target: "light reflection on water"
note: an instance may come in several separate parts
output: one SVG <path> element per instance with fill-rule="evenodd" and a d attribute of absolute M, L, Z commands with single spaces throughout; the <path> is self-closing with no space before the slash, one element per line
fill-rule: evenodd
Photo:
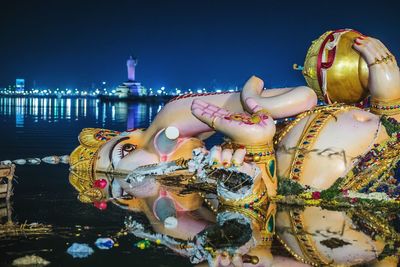
<path fill-rule="evenodd" d="M 101 127 L 107 127 L 108 119 L 112 122 L 121 123 L 126 122 L 126 128 L 143 127 L 150 124 L 154 116 L 153 109 L 159 111 L 163 107 L 163 103 L 155 104 L 116 102 L 103 103 L 96 99 L 91 98 L 87 99 L 75 98 L 77 99 L 65 98 L 12 98 L 6 97 L 0 99 L 0 116 L 11 117 L 15 116 L 15 126 L 18 128 L 24 128 L 26 119 L 31 120 L 36 123 L 40 121 L 44 121 L 51 123 L 62 121 L 78 121 L 87 118 L 90 120 L 94 120 L 96 124 L 101 124 Z"/>
<path fill-rule="evenodd" d="M 51 225 L 56 229 L 64 229 L 62 234 L 39 239 L 23 236 L 18 239 L 0 240 L 0 266 L 11 266 L 13 259 L 30 254 L 36 254 L 52 262 L 52 266 L 120 266 L 132 262 L 139 265 L 158 266 L 189 266 L 187 260 L 171 254 L 162 253 L 156 257 L 150 255 L 143 257 L 143 252 L 134 249 L 133 244 L 138 241 L 133 237 L 128 236 L 125 244 L 121 242 L 121 250 L 116 249 L 103 253 L 97 251 L 95 255 L 87 259 L 74 259 L 66 253 L 69 242 L 77 242 L 93 244 L 99 234 L 107 236 L 115 233 L 121 229 L 127 212 L 111 205 L 106 212 L 100 212 L 92 206 L 83 204 L 78 201 L 76 192 L 68 181 L 68 166 L 63 164 L 55 165 L 42 164 L 37 166 L 22 165 L 17 167 L 14 191 L 11 204 L 12 221 L 22 223 L 32 223 L 36 222 Z M 154 111 L 159 109 L 165 104 L 161 103 L 127 103 L 121 102 L 103 103 L 95 99 L 87 99 L 73 98 L 68 99 L 46 98 L 22 98 L 0 97 L 0 160 L 36 157 L 40 158 L 51 155 L 69 155 L 78 144 L 77 138 L 81 130 L 87 127 L 112 129 L 122 131 L 128 128 L 138 128 L 147 127 L 156 115 Z M 91 227 L 85 233 L 77 232 L 77 225 Z M 0 218 L 5 204 L 0 199 Z"/>

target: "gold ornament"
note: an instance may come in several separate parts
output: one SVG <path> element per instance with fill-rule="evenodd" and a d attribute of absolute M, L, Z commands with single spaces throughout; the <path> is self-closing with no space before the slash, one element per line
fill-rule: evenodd
<path fill-rule="evenodd" d="M 246 150 L 246 158 L 248 158 L 258 164 L 266 164 L 270 162 L 271 160 L 275 160 L 275 153 L 272 145 L 254 146 L 256 145 L 247 145 L 245 146 Z M 274 176 L 273 172 L 271 175 Z"/>
<path fill-rule="evenodd" d="M 371 106 L 370 111 L 375 114 L 382 115 L 389 115 L 387 116 L 395 115 L 400 113 L 400 99 L 398 99 L 390 101 L 384 101 L 371 98 Z"/>
<path fill-rule="evenodd" d="M 78 201 L 79 200 L 84 203 L 91 203 L 102 200 L 104 196 L 101 190 L 97 188 L 90 188 L 88 189 L 83 191 L 79 193 L 78 197 Z"/>
<path fill-rule="evenodd" d="M 352 47 L 356 38 L 363 35 L 353 30 L 347 29 L 343 30 L 329 31 L 320 36 L 317 40 L 313 41 L 311 46 L 308 51 L 306 56 L 302 73 L 307 83 L 317 94 L 320 100 L 330 103 L 336 102 L 350 104 L 357 103 L 365 99 L 368 94 L 367 88 L 368 84 L 369 70 L 367 64 L 357 51 Z"/>
<path fill-rule="evenodd" d="M 78 199 L 85 203 L 93 202 L 92 200 L 97 198 L 98 193 L 94 193 L 91 191 L 95 178 L 95 166 L 97 158 L 97 154 L 102 145 L 120 133 L 109 130 L 94 128 L 84 128 L 78 137 L 80 144 L 70 155 L 70 171 L 69 180 L 71 184 L 79 193 Z"/>
<path fill-rule="evenodd" d="M 384 63 L 388 63 L 389 61 L 394 62 L 394 58 L 393 55 L 389 54 L 387 54 L 387 56 L 380 59 L 377 58 L 376 57 L 374 62 L 368 65 L 368 67 L 370 67 L 374 65 Z"/>

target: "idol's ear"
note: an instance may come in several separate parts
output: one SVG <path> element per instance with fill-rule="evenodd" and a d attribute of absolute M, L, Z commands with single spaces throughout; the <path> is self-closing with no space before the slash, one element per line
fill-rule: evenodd
<path fill-rule="evenodd" d="M 154 139 L 154 147 L 160 156 L 160 159 L 162 156 L 166 156 L 173 152 L 176 148 L 178 143 L 178 139 L 180 134 L 179 129 L 173 126 L 170 126 L 159 131 L 156 135 Z"/>
<path fill-rule="evenodd" d="M 160 197 L 156 199 L 153 205 L 153 213 L 157 219 L 163 223 L 165 228 L 169 229 L 173 229 L 177 227 L 178 226 L 177 213 L 177 212 L 174 201 L 172 198 L 165 196 L 160 196 Z"/>
<path fill-rule="evenodd" d="M 171 126 L 166 128 L 159 131 L 156 135 L 154 139 L 154 147 L 159 156 L 161 161 L 170 160 L 175 160 L 180 158 L 184 158 L 186 159 L 191 157 L 193 149 L 204 146 L 204 143 L 200 139 L 196 138 L 190 138 L 180 137 L 179 129 L 173 126 Z"/>
<path fill-rule="evenodd" d="M 268 89 L 269 90 L 264 89 L 264 82 L 259 78 L 253 75 L 245 84 L 241 93 L 241 101 L 244 109 L 250 113 L 254 113 L 251 109 L 249 101 L 254 101 L 271 115 L 275 119 L 289 117 L 293 116 L 310 109 L 316 106 L 317 102 L 317 97 L 315 93 L 311 88 L 304 86 L 290 88 Z"/>

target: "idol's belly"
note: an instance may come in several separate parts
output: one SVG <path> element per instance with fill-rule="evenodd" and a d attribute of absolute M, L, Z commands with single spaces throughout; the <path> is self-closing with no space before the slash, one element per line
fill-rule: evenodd
<path fill-rule="evenodd" d="M 345 175 L 353 165 L 357 157 L 366 153 L 376 140 L 379 133 L 380 120 L 378 116 L 362 110 L 350 107 L 340 107 L 332 109 L 325 108 L 318 112 L 305 115 L 290 127 L 286 129 L 286 134 L 282 134 L 280 140 L 278 139 L 277 157 L 279 177 L 290 178 L 299 181 L 301 184 L 308 185 L 317 189 L 326 189 L 334 183 L 336 179 Z"/>

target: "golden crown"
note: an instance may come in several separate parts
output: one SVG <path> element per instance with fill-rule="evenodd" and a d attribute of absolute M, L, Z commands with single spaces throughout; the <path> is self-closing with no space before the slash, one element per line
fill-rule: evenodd
<path fill-rule="evenodd" d="M 85 203 L 90 203 L 101 200 L 103 197 L 103 193 L 98 188 L 94 188 L 93 185 L 95 178 L 95 165 L 98 151 L 102 146 L 104 144 L 112 138 L 120 134 L 118 131 L 95 128 L 85 128 L 80 133 L 78 138 L 80 145 L 70 154 L 70 170 L 69 181 L 74 188 L 79 192 L 78 199 Z"/>
<path fill-rule="evenodd" d="M 332 103 L 337 102 L 351 104 L 358 103 L 366 98 L 368 93 L 367 89 L 369 72 L 367 64 L 357 51 L 352 47 L 356 38 L 363 35 L 355 30 L 348 29 L 343 30 L 328 31 L 323 34 L 317 39 L 313 41 L 306 55 L 304 67 L 298 67 L 295 63 L 294 68 L 302 71 L 304 77 L 308 86 L 312 88 L 317 94 L 319 99 L 328 103 Z"/>

